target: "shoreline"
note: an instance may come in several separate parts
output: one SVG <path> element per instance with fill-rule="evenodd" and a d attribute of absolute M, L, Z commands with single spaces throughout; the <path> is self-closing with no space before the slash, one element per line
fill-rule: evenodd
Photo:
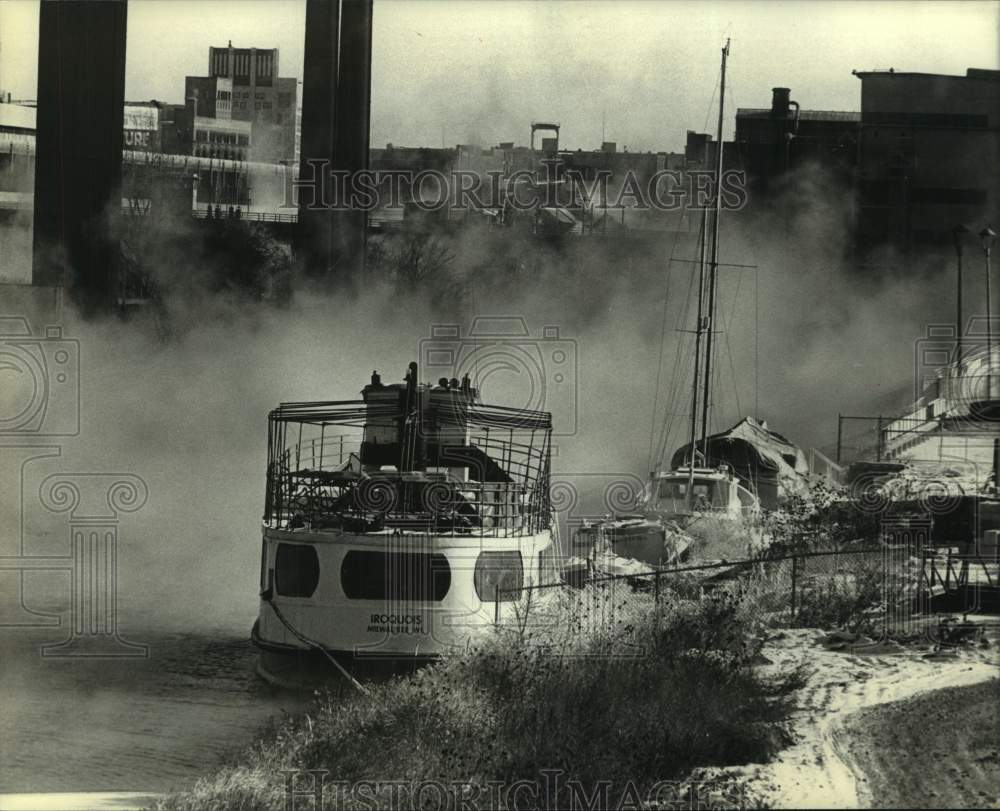
<path fill-rule="evenodd" d="M 961 650 L 945 656 L 918 649 L 901 649 L 890 653 L 879 644 L 838 651 L 821 646 L 822 631 L 801 629 L 780 632 L 766 645 L 764 653 L 771 663 L 763 667 L 778 672 L 804 664 L 812 670 L 807 683 L 798 693 L 796 709 L 785 724 L 793 742 L 769 762 L 721 769 L 698 769 L 694 778 L 727 779 L 742 783 L 748 806 L 759 804 L 774 808 L 873 808 L 867 761 L 855 740 L 852 721 L 858 714 L 890 708 L 905 715 L 911 701 L 934 701 L 940 692 L 993 684 L 1000 690 L 1000 669 L 995 646 Z M 908 752 L 905 746 L 899 755 L 900 762 L 906 761 Z"/>

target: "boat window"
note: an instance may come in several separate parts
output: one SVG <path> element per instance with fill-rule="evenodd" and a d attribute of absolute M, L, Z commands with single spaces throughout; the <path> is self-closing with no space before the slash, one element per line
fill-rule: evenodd
<path fill-rule="evenodd" d="M 439 553 L 388 552 L 371 550 L 351 550 L 345 556 L 341 569 L 341 582 L 344 593 L 348 599 L 438 602 L 444 599 L 450 589 L 451 573 L 447 558 Z"/>
<path fill-rule="evenodd" d="M 294 597 L 309 597 L 315 592 L 319 579 L 319 564 L 317 552 L 313 546 L 281 543 L 277 549 L 275 563 L 275 589 L 278 595 Z"/>
<path fill-rule="evenodd" d="M 513 550 L 509 551 L 484 552 L 479 555 L 475 566 L 474 581 L 477 594 L 481 601 L 514 601 L 520 598 L 524 578 L 522 557 L 520 552 Z"/>
<path fill-rule="evenodd" d="M 682 512 L 692 508 L 696 510 L 710 508 L 725 509 L 727 500 L 727 493 L 724 482 L 699 480 L 694 480 L 692 490 L 692 504 L 688 505 L 688 484 L 687 480 L 668 479 L 660 481 L 658 493 L 659 499 L 658 509 Z"/>

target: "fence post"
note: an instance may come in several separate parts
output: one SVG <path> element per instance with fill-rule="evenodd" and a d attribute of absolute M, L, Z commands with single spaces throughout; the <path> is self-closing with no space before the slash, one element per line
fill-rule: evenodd
<path fill-rule="evenodd" d="M 654 594 L 654 603 L 658 605 L 660 600 L 660 573 L 658 570 L 655 575 Z"/>
<path fill-rule="evenodd" d="M 795 556 L 792 557 L 791 584 L 791 620 L 794 622 L 796 610 L 796 595 L 798 566 L 798 558 Z"/>
<path fill-rule="evenodd" d="M 500 599 L 499 595 L 500 589 L 497 583 L 494 590 L 495 603 L 494 616 L 494 622 L 495 626 L 499 625 L 500 613 Z"/>

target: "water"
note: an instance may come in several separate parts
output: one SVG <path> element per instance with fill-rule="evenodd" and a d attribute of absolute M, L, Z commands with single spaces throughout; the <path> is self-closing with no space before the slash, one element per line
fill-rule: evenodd
<path fill-rule="evenodd" d="M 40 657 L 39 645 L 61 639 L 61 629 L 0 629 L 0 793 L 87 791 L 141 791 L 157 793 L 183 788 L 238 754 L 273 721 L 308 708 L 312 693 L 281 691 L 264 683 L 254 672 L 256 652 L 247 639 L 250 621 L 244 617 L 215 628 L 194 632 L 150 626 L 122 629 L 126 638 L 149 645 L 149 659 L 56 659 Z"/>

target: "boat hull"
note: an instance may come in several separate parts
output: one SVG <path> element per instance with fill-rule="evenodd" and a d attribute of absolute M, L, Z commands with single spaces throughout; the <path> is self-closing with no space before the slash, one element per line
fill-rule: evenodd
<path fill-rule="evenodd" d="M 521 587 L 541 582 L 544 556 L 551 553 L 552 538 L 549 530 L 530 535 L 493 537 L 390 532 L 354 533 L 335 531 L 288 530 L 263 527 L 260 612 L 251 639 L 271 663 L 308 652 L 310 658 L 331 656 L 354 666 L 362 662 L 376 668 L 429 661 L 445 653 L 462 648 L 496 621 L 519 595 Z"/>

